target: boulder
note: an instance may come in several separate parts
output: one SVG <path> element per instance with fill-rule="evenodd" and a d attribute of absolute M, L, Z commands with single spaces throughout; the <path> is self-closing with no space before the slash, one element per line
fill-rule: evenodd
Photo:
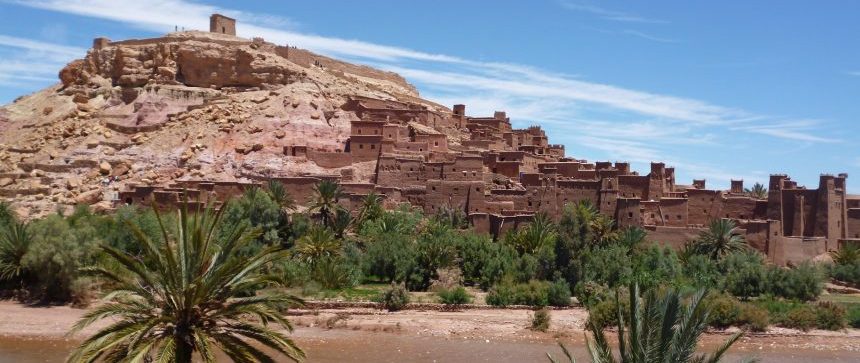
<path fill-rule="evenodd" d="M 8 177 L 3 177 L 5 178 L 0 178 L 0 187 L 5 187 L 10 185 L 14 183 L 14 180 Z"/>
<path fill-rule="evenodd" d="M 106 175 L 111 173 L 112 169 L 112 168 L 111 164 L 106 161 L 102 161 L 99 165 L 99 172 Z"/>
<path fill-rule="evenodd" d="M 79 194 L 75 199 L 76 204 L 85 204 L 89 205 L 98 202 L 102 199 L 102 191 L 99 189 L 95 189 Z"/>

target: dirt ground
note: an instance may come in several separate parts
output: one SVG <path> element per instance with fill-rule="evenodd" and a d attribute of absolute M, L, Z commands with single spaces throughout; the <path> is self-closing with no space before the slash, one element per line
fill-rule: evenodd
<path fill-rule="evenodd" d="M 290 310 L 289 319 L 296 328 L 295 334 L 303 335 L 302 330 L 341 330 L 371 332 L 386 332 L 418 336 L 468 339 L 543 340 L 550 338 L 582 339 L 587 313 L 582 307 L 552 311 L 550 329 L 545 333 L 528 329 L 533 312 L 526 309 L 470 309 L 459 311 L 412 310 L 392 312 L 369 308 L 346 308 L 342 309 Z M 0 337 L 14 337 L 28 339 L 61 339 L 78 340 L 104 326 L 106 322 L 98 323 L 73 336 L 68 336 L 67 332 L 86 310 L 63 306 L 30 306 L 10 301 L 0 301 Z M 744 340 L 766 343 L 777 338 L 786 344 L 813 345 L 829 345 L 835 348 L 860 351 L 860 330 L 852 329 L 837 332 L 818 330 L 806 332 L 782 328 L 772 328 L 766 333 L 749 334 Z M 717 339 L 730 332 L 710 332 Z"/>

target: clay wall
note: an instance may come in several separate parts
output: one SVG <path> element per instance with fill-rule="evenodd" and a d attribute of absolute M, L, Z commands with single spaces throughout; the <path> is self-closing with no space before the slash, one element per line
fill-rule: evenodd
<path fill-rule="evenodd" d="M 236 23 L 235 19 L 231 18 L 218 14 L 212 14 L 210 17 L 210 32 L 214 33 L 218 33 L 230 35 L 236 35 Z"/>
<path fill-rule="evenodd" d="M 437 180 L 428 180 L 427 183 L 424 209 L 426 214 L 434 214 L 442 207 L 447 206 L 453 208 L 462 210 L 469 213 L 484 211 L 485 194 L 484 196 L 485 186 L 482 181 L 459 181 Z"/>
<path fill-rule="evenodd" d="M 521 163 L 517 161 L 501 161 L 496 163 L 491 169 L 493 173 L 499 174 L 516 180 L 519 179 L 521 170 L 520 169 Z"/>
<path fill-rule="evenodd" d="M 686 198 L 671 198 L 663 197 L 658 203 L 658 212 L 662 212 L 663 218 L 663 226 L 687 227 L 688 223 L 688 206 Z"/>
<path fill-rule="evenodd" d="M 723 199 L 722 192 L 713 190 L 701 189 L 690 189 L 686 190 L 688 202 L 688 223 L 692 225 L 705 226 L 712 220 L 719 217 L 723 207 Z"/>
<path fill-rule="evenodd" d="M 706 229 L 700 228 L 683 227 L 661 226 L 645 226 L 644 228 L 648 235 L 647 239 L 652 242 L 663 246 L 667 246 L 677 250 L 682 249 L 687 242 L 696 239 L 699 235 L 699 234 Z"/>
<path fill-rule="evenodd" d="M 377 121 L 351 121 L 351 135 L 383 135 L 383 131 L 385 126 L 385 122 Z"/>
<path fill-rule="evenodd" d="M 403 151 L 414 152 L 424 154 L 429 153 L 429 145 L 425 142 L 400 141 L 394 143 L 394 147 L 396 150 Z"/>
<path fill-rule="evenodd" d="M 417 186 L 423 186 L 427 179 L 424 171 L 425 167 L 420 159 L 400 158 L 388 155 L 383 155 L 379 160 L 377 167 L 377 184 L 381 186 L 388 187 Z"/>
<path fill-rule="evenodd" d="M 618 175 L 618 188 L 620 196 L 630 198 L 647 198 L 650 184 L 650 180 L 648 176 L 628 175 Z"/>
<path fill-rule="evenodd" d="M 382 139 L 382 134 L 378 135 L 351 135 L 348 144 L 348 150 L 355 161 L 364 161 L 375 160 L 380 154 Z"/>
<path fill-rule="evenodd" d="M 561 207 L 568 204 L 576 204 L 586 200 L 592 203 L 595 207 L 599 207 L 600 199 L 599 201 L 601 183 L 597 180 L 557 180 L 557 205 Z"/>
<path fill-rule="evenodd" d="M 443 134 L 419 134 L 414 137 L 414 142 L 426 143 L 430 151 L 441 152 L 445 152 L 448 150 L 447 137 Z"/>
<path fill-rule="evenodd" d="M 770 242 L 771 246 L 768 256 L 773 263 L 783 266 L 790 265 L 795 265 L 805 261 L 811 260 L 827 251 L 826 246 L 827 242 L 825 238 L 821 237 L 797 237 L 781 236 L 779 237 L 772 237 Z"/>
<path fill-rule="evenodd" d="M 636 198 L 618 198 L 615 202 L 617 207 L 616 208 L 615 219 L 619 228 L 623 228 L 637 226 L 642 226 L 642 216 L 640 203 L 640 199 Z"/>
<path fill-rule="evenodd" d="M 860 238 L 860 208 L 851 208 L 847 210 L 847 231 L 846 238 L 853 238 L 855 239 Z"/>
<path fill-rule="evenodd" d="M 756 209 L 757 203 L 755 199 L 744 196 L 728 195 L 723 202 L 723 206 L 718 215 L 721 218 L 727 218 L 744 220 L 745 219 L 764 219 L 766 215 L 756 216 Z"/>
<path fill-rule="evenodd" d="M 361 155 L 356 155 L 352 153 L 321 151 L 310 150 L 306 152 L 308 160 L 312 161 L 321 167 L 326 168 L 340 168 L 350 166 L 355 162 L 363 159 Z M 359 156 L 356 158 L 353 156 Z"/>
<path fill-rule="evenodd" d="M 752 247 L 763 254 L 767 254 L 770 249 L 769 242 L 775 237 L 780 237 L 780 226 L 778 221 L 768 220 L 736 220 L 737 226 L 745 232 L 744 235 L 746 242 Z"/>

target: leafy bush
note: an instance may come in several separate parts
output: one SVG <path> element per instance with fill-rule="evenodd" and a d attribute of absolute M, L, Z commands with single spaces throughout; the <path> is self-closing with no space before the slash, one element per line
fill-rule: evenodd
<path fill-rule="evenodd" d="M 571 301 L 571 293 L 570 288 L 568 284 L 565 280 L 561 279 L 557 279 L 548 285 L 548 304 L 552 306 L 563 307 L 569 306 Z"/>
<path fill-rule="evenodd" d="M 719 328 L 726 328 L 730 326 L 737 325 L 740 320 L 741 314 L 741 304 L 734 298 L 725 294 L 715 294 L 707 297 L 707 302 L 711 310 L 710 315 L 710 325 Z"/>
<path fill-rule="evenodd" d="M 574 290 L 578 301 L 583 305 L 587 307 L 591 307 L 601 301 L 611 298 L 609 288 L 596 282 L 590 281 L 577 284 Z"/>
<path fill-rule="evenodd" d="M 539 306 L 547 306 L 549 301 L 549 283 L 545 281 L 532 280 L 527 283 L 515 284 L 508 280 L 494 286 L 485 297 L 488 304 L 496 306 L 520 305 Z"/>
<path fill-rule="evenodd" d="M 753 304 L 745 303 L 741 303 L 740 312 L 738 318 L 738 322 L 750 330 L 756 332 L 762 332 L 766 331 L 770 320 L 768 311 Z"/>
<path fill-rule="evenodd" d="M 618 324 L 617 317 L 617 304 L 614 298 L 601 301 L 599 301 L 588 307 L 588 323 L 601 328 L 615 326 Z"/>
<path fill-rule="evenodd" d="M 812 306 L 806 305 L 801 305 L 789 311 L 786 316 L 785 321 L 781 324 L 786 327 L 807 331 L 817 326 L 818 320 L 818 315 L 816 311 Z"/>
<path fill-rule="evenodd" d="M 828 273 L 830 277 L 836 280 L 848 283 L 855 286 L 860 286 L 860 260 L 845 264 L 835 264 L 828 266 Z"/>
<path fill-rule="evenodd" d="M 530 328 L 535 331 L 546 332 L 549 328 L 551 318 L 549 309 L 543 308 L 535 311 L 532 317 L 531 324 Z"/>
<path fill-rule="evenodd" d="M 381 299 L 382 306 L 389 311 L 398 311 L 404 309 L 409 302 L 409 293 L 403 285 L 399 285 L 391 284 L 393 285 L 382 294 Z"/>
<path fill-rule="evenodd" d="M 853 328 L 860 328 L 860 304 L 850 304 L 847 309 L 846 316 L 846 320 L 847 324 Z"/>
<path fill-rule="evenodd" d="M 515 262 L 519 257 L 513 248 L 503 244 L 493 242 L 489 235 L 480 235 L 468 232 L 463 234 L 456 245 L 457 261 L 463 275 L 464 283 L 478 286 L 485 291 L 502 280 L 504 276 L 513 274 Z"/>
<path fill-rule="evenodd" d="M 766 289 L 770 294 L 788 299 L 795 299 L 805 301 L 811 301 L 816 299 L 821 293 L 823 289 L 824 277 L 818 267 L 808 262 L 804 262 L 796 267 L 787 269 L 773 266 L 768 269 L 766 276 L 767 285 Z"/>
<path fill-rule="evenodd" d="M 847 324 L 846 315 L 846 309 L 841 305 L 831 302 L 819 302 L 816 308 L 817 320 L 817 327 L 821 329 L 830 330 L 840 330 L 845 328 Z"/>
<path fill-rule="evenodd" d="M 473 299 L 471 295 L 462 286 L 458 286 L 452 289 L 446 289 L 440 290 L 437 294 L 443 304 L 450 305 L 459 305 L 471 303 Z"/>
<path fill-rule="evenodd" d="M 723 261 L 723 271 L 725 271 L 724 289 L 731 294 L 737 297 L 744 299 L 757 296 L 764 292 L 765 284 L 765 267 L 763 259 L 757 252 L 740 252 L 727 255 Z"/>
<path fill-rule="evenodd" d="M 45 301 L 85 303 L 92 293 L 92 287 L 84 281 L 79 271 L 83 267 L 95 264 L 98 247 L 101 241 L 96 231 L 95 225 L 98 218 L 85 209 L 78 209 L 75 213 L 67 218 L 57 215 L 52 215 L 46 218 L 32 222 L 29 231 L 34 239 L 22 262 L 34 276 L 37 282 L 33 286 L 33 297 Z"/>

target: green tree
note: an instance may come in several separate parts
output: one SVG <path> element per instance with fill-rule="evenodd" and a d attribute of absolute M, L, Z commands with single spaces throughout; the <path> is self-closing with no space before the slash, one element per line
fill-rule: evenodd
<path fill-rule="evenodd" d="M 615 312 L 618 320 L 618 350 L 621 363 L 706 362 L 719 362 L 728 349 L 742 336 L 742 332 L 733 335 L 713 353 L 706 355 L 696 353 L 697 344 L 708 325 L 710 308 L 702 302 L 706 292 L 702 290 L 692 296 L 686 303 L 677 291 L 670 289 L 661 294 L 654 289 L 647 291 L 644 297 L 640 295 L 638 285 L 631 285 L 629 296 L 629 323 L 625 318 L 620 303 Z M 601 327 L 593 323 L 588 323 L 593 337 L 585 342 L 593 362 L 598 363 L 617 361 Z M 565 348 L 565 354 L 572 363 L 573 359 Z M 557 362 L 550 355 L 550 362 Z M 616 293 L 616 297 L 620 300 L 620 294 Z"/>
<path fill-rule="evenodd" d="M 315 198 L 310 208 L 311 211 L 318 213 L 323 223 L 327 227 L 331 227 L 332 221 L 335 216 L 336 210 L 342 207 L 338 206 L 338 202 L 344 195 L 340 185 L 338 183 L 328 180 L 323 180 L 313 188 L 315 196 Z"/>
<path fill-rule="evenodd" d="M 507 243 L 509 244 L 522 254 L 526 253 L 533 254 L 543 247 L 554 248 L 557 236 L 556 227 L 545 213 L 538 213 L 528 225 L 520 229 L 516 232 L 506 236 Z"/>
<path fill-rule="evenodd" d="M 219 349 L 235 362 L 274 361 L 259 346 L 271 349 L 295 361 L 303 360 L 304 354 L 288 336 L 268 326 L 271 321 L 288 330 L 293 329 L 278 309 L 302 302 L 297 298 L 282 294 L 246 296 L 248 290 L 279 281 L 275 276 L 262 274 L 262 266 L 286 257 L 284 249 L 277 244 L 249 257 L 238 256 L 235 252 L 251 242 L 260 233 L 259 229 L 249 230 L 246 224 L 237 225 L 220 241 L 215 238 L 222 214 L 209 210 L 193 212 L 180 210 L 176 238 L 169 237 L 166 228 L 162 227 L 163 238 L 159 240 L 150 239 L 132 224 L 128 224 L 143 247 L 144 258 L 140 259 L 107 245 L 100 247 L 114 263 L 86 269 L 89 273 L 106 279 L 114 287 L 102 304 L 88 312 L 74 326 L 71 332 L 76 332 L 102 319 L 108 319 L 110 324 L 82 342 L 68 358 L 68 362 L 125 361 L 191 362 L 195 352 L 203 362 L 215 362 L 215 349 Z M 248 320 L 253 315 L 259 322 Z"/>
<path fill-rule="evenodd" d="M 701 232 L 698 238 L 694 241 L 693 246 L 696 252 L 702 254 L 710 256 L 713 260 L 719 260 L 730 253 L 735 252 L 743 251 L 747 249 L 747 245 L 743 236 L 738 232 L 734 221 L 727 219 L 715 219 L 710 222 L 708 229 Z"/>
<path fill-rule="evenodd" d="M 266 191 L 273 202 L 277 205 L 284 211 L 289 211 L 294 209 L 296 205 L 295 201 L 286 189 L 286 188 L 282 182 L 275 180 L 269 180 L 266 184 Z"/>
<path fill-rule="evenodd" d="M 220 234 L 223 239 L 230 233 L 236 224 L 247 224 L 251 228 L 259 228 L 261 232 L 254 242 L 248 245 L 239 253 L 246 254 L 253 254 L 265 247 L 282 244 L 281 235 L 281 207 L 271 198 L 269 193 L 257 187 L 250 187 L 244 191 L 242 197 L 229 201 L 225 207 L 224 221 Z"/>
<path fill-rule="evenodd" d="M 760 199 L 767 199 L 768 194 L 768 190 L 763 184 L 759 183 L 755 183 L 752 188 L 746 188 L 744 191 L 747 195 L 753 198 Z"/>

